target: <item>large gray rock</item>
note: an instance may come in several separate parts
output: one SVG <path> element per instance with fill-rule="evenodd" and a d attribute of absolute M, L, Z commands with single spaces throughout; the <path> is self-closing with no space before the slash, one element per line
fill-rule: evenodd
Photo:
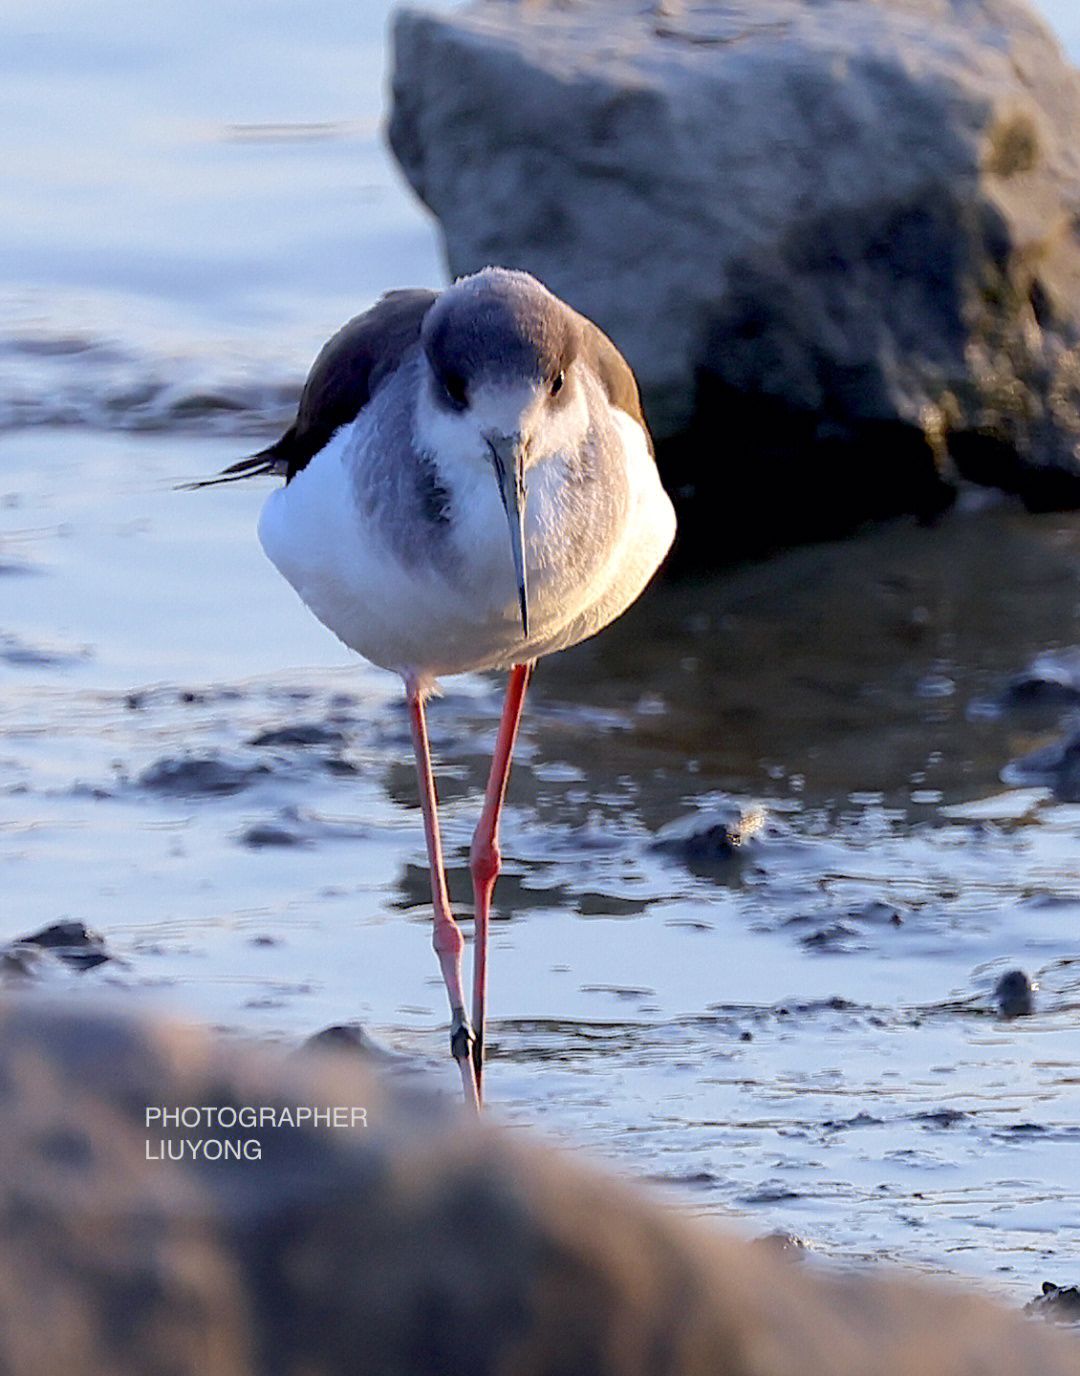
<path fill-rule="evenodd" d="M 449 16 L 406 10 L 397 17 L 390 143 L 413 186 L 442 224 L 450 270 L 457 275 L 493 262 L 528 268 L 609 332 L 639 374 L 650 422 L 659 438 L 692 435 L 698 464 L 725 440 L 715 494 L 724 497 L 748 448 L 771 457 L 791 498 L 793 524 L 810 520 L 814 502 L 841 501 L 855 518 L 926 504 L 954 468 L 1024 491 L 1033 504 L 1076 500 L 1080 462 L 1080 82 L 1044 25 L 1018 0 L 533 0 L 481 0 Z M 730 444 L 732 426 L 752 427 L 754 440 Z M 806 463 L 814 444 L 828 452 L 830 465 Z M 709 479 L 690 463 L 679 480 Z"/>
<path fill-rule="evenodd" d="M 344 1056 L 293 1058 L 223 1045 L 186 1029 L 10 1001 L 0 1011 L 0 1371 L 6 1376 L 439 1376 L 915 1376 L 1079 1376 L 1080 1344 L 959 1290 L 797 1268 L 769 1247 L 734 1240 L 549 1148 L 443 1110 L 416 1090 L 395 1092 Z"/>

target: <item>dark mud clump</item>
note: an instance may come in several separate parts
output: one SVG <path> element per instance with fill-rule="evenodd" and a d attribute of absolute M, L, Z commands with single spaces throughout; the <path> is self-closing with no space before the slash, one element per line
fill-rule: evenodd
<path fill-rule="evenodd" d="M 344 733 L 338 728 L 316 723 L 299 723 L 284 727 L 265 730 L 251 738 L 247 743 L 254 747 L 307 747 L 323 745 L 340 745 L 345 739 Z"/>
<path fill-rule="evenodd" d="M 1061 710 L 1080 706 L 1080 646 L 1062 650 L 1048 651 L 1036 656 L 1028 666 L 1009 680 L 994 704 L 1002 711 L 1031 710 Z"/>
<path fill-rule="evenodd" d="M 350 840 L 363 839 L 370 833 L 366 824 L 344 820 L 323 818 L 304 813 L 292 806 L 281 809 L 271 818 L 252 823 L 239 836 L 240 843 L 252 849 L 280 847 L 285 848 L 310 846 L 325 840 L 341 839 Z"/>
<path fill-rule="evenodd" d="M 1013 969 L 1003 974 L 995 984 L 994 995 L 1001 1017 L 1008 1020 L 1031 1015 L 1034 1009 L 1033 991 L 1035 986 L 1026 972 L 1020 969 Z"/>
<path fill-rule="evenodd" d="M 1080 802 L 1080 730 L 1074 730 L 1065 738 L 1008 764 L 1002 772 L 1002 778 L 1006 783 L 1016 786 L 1037 786 L 1050 788 L 1057 799 L 1066 802 Z"/>
<path fill-rule="evenodd" d="M 1075 1285 L 1063 1287 L 1049 1281 L 1043 1281 L 1041 1294 L 1029 1302 L 1024 1306 L 1025 1312 L 1037 1314 L 1050 1320 L 1072 1324 L 1080 1324 L 1080 1286 Z"/>
<path fill-rule="evenodd" d="M 230 763 L 215 756 L 165 758 L 148 767 L 137 777 L 138 786 L 154 792 L 181 797 L 208 795 L 224 796 L 239 793 L 270 772 L 265 765 L 243 765 Z"/>
<path fill-rule="evenodd" d="M 391 1065 L 405 1062 L 408 1058 L 384 1046 L 373 1038 L 359 1022 L 331 1025 L 310 1036 L 303 1044 L 304 1049 L 342 1051 L 358 1057 L 365 1063 L 376 1065 Z"/>
<path fill-rule="evenodd" d="M 0 662 L 19 668 L 65 668 L 92 659 L 92 652 L 87 646 L 73 651 L 33 644 L 12 635 L 4 635 L 0 640 Z"/>
<path fill-rule="evenodd" d="M 677 819 L 663 827 L 651 843 L 651 849 L 679 860 L 696 873 L 710 872 L 747 857 L 753 848 L 751 843 L 759 839 L 765 826 L 767 814 L 762 807 L 750 807 L 731 800 L 705 811 Z"/>
<path fill-rule="evenodd" d="M 54 959 L 77 971 L 89 970 L 114 959 L 101 935 L 88 929 L 80 920 L 65 920 L 48 926 L 31 935 L 20 937 L 0 949 L 0 967 L 7 975 L 30 976 L 41 972 L 49 958 Z"/>
<path fill-rule="evenodd" d="M 900 927 L 904 925 L 904 914 L 892 904 L 880 899 L 872 899 L 851 909 L 842 916 L 798 913 L 785 920 L 784 925 L 791 930 L 809 926 L 812 930 L 799 937 L 800 944 L 807 949 L 831 953 L 855 953 L 869 948 L 867 933 L 878 927 Z"/>
<path fill-rule="evenodd" d="M 304 847 L 311 844 L 310 839 L 286 825 L 281 825 L 269 822 L 255 823 L 243 831 L 239 838 L 242 844 L 252 849 Z"/>

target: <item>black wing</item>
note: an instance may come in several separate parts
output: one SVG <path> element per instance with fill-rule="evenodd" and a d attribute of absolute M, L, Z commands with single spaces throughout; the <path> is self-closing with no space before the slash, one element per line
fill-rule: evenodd
<path fill-rule="evenodd" d="M 406 351 L 418 340 L 423 319 L 439 293 L 423 289 L 407 289 L 388 292 L 369 310 L 349 321 L 326 343 L 315 360 L 301 393 L 296 420 L 279 440 L 263 450 L 227 467 L 218 477 L 189 485 L 198 488 L 266 474 L 281 474 L 288 480 L 303 468 L 340 427 L 355 418 L 386 375 L 397 367 Z"/>
<path fill-rule="evenodd" d="M 590 366 L 601 379 L 611 403 L 626 413 L 643 428 L 651 453 L 652 443 L 642 409 L 638 385 L 634 373 L 620 351 L 602 330 L 586 317 L 580 317 L 583 329 L 582 351 Z"/>

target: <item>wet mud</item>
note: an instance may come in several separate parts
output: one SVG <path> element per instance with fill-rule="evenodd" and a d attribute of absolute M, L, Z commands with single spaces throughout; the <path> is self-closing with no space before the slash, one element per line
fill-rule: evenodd
<path fill-rule="evenodd" d="M 781 1231 L 843 1261 L 885 1256 L 918 1269 L 981 1276 L 1019 1302 L 1073 1266 L 1080 1242 L 1076 1020 L 1080 1004 L 1078 811 L 1052 777 L 1011 776 L 1010 765 L 1067 738 L 1074 702 L 1070 653 L 1080 639 L 1080 519 L 1029 515 L 1004 504 L 958 510 L 933 529 L 903 523 L 699 579 L 666 579 L 603 636 L 539 666 L 510 786 L 493 930 L 489 1091 L 494 1112 L 588 1147 L 705 1211 L 735 1212 L 749 1232 Z M 76 999 L 129 998 L 291 1044 L 348 1022 L 453 1093 L 445 1052 L 445 999 L 430 948 L 429 889 L 406 718 L 397 681 L 352 662 L 265 566 L 253 535 L 260 495 L 252 489 L 178 495 L 174 482 L 218 468 L 232 453 L 219 444 L 48 433 L 7 437 L 3 446 L 2 555 L 29 572 L 6 580 L 2 646 L 40 646 L 42 654 L 0 655 L 3 942 L 63 922 L 101 932 L 109 958 L 74 975 L 55 958 L 33 962 L 35 984 Z M 495 677 L 448 681 L 429 713 L 453 901 L 469 933 L 468 850 L 500 711 L 502 683 Z"/>

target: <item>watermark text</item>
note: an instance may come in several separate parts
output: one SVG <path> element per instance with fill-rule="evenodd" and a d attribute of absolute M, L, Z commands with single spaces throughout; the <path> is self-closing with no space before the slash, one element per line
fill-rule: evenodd
<path fill-rule="evenodd" d="M 161 1135 L 146 1138 L 146 1159 L 162 1161 L 257 1161 L 262 1159 L 263 1143 L 259 1137 L 188 1136 L 192 1133 L 231 1132 L 237 1128 L 245 1132 L 301 1128 L 355 1129 L 368 1127 L 367 1108 L 351 1105 L 188 1105 L 146 1105 L 145 1124 L 148 1131 L 163 1134 L 179 1129 L 184 1135 Z"/>

